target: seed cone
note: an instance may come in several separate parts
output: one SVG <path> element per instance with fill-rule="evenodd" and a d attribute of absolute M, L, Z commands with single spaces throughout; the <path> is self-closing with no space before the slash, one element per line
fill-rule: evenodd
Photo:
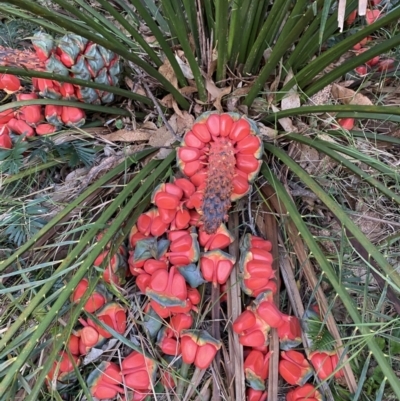
<path fill-rule="evenodd" d="M 108 50 L 82 37 L 72 34 L 67 34 L 56 40 L 49 35 L 38 31 L 31 40 L 35 50 L 23 50 L 11 49 L 0 46 L 0 65 L 12 67 L 21 67 L 31 70 L 44 71 L 103 84 L 114 86 L 118 85 L 118 75 L 120 71 L 119 56 Z M 86 103 L 108 103 L 114 100 L 113 94 L 85 87 L 81 87 L 70 84 L 60 84 L 59 82 L 40 78 L 32 78 L 34 89 L 39 92 L 40 96 L 55 99 L 77 99 Z"/>
<path fill-rule="evenodd" d="M 226 113 L 220 114 L 213 112 L 208 112 L 202 114 L 196 121 L 191 130 L 186 133 L 177 152 L 177 165 L 195 187 L 196 191 L 190 195 L 186 203 L 187 209 L 195 209 L 201 216 L 201 222 L 204 226 L 205 234 L 215 234 L 222 222 L 227 219 L 227 214 L 232 202 L 244 197 L 251 189 L 251 184 L 256 177 L 261 166 L 262 142 L 258 134 L 258 129 L 254 121 L 235 113 Z"/>

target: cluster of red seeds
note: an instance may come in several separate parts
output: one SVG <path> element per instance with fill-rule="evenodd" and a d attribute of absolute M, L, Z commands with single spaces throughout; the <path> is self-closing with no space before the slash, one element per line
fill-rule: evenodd
<path fill-rule="evenodd" d="M 148 298 L 142 326 L 165 360 L 181 361 L 206 370 L 223 344 L 207 332 L 195 326 L 194 314 L 199 313 L 201 297 L 197 287 L 207 282 L 223 291 L 236 260 L 223 250 L 235 240 L 222 222 L 212 230 L 216 222 L 204 205 L 208 200 L 209 204 L 223 204 L 225 198 L 235 199 L 249 191 L 249 184 L 258 170 L 261 147 L 259 139 L 247 131 L 252 121 L 232 115 L 208 114 L 185 136 L 183 147 L 179 151 L 178 163 L 184 172 L 193 172 L 188 178 L 175 178 L 173 182 L 160 184 L 152 194 L 153 208 L 140 215 L 129 236 L 128 252 L 122 245 L 115 255 L 111 255 L 108 247 L 96 260 L 94 264 L 100 266 L 107 261 L 102 278 L 106 282 L 121 286 L 129 276 L 134 276 L 137 289 Z M 287 401 L 299 401 L 305 399 L 320 401 L 322 396 L 312 385 L 306 383 L 314 371 L 302 353 L 292 349 L 301 343 L 301 330 L 298 318 L 281 313 L 272 299 L 278 288 L 272 267 L 271 242 L 248 234 L 241 240 L 240 283 L 244 292 L 255 299 L 235 321 L 232 328 L 245 348 L 244 370 L 248 387 L 247 401 L 262 401 L 267 398 L 266 385 L 269 362 L 268 340 L 271 327 L 277 329 L 282 351 L 279 372 L 289 384 L 301 386 L 289 392 Z M 92 395 L 99 399 L 113 398 L 128 388 L 133 391 L 133 400 L 139 401 L 148 397 L 158 379 L 167 388 L 172 390 L 176 384 L 171 374 L 163 370 L 153 358 L 135 351 L 123 359 L 120 366 L 112 362 L 103 362 L 88 376 L 88 385 Z M 101 345 L 111 334 L 94 320 L 80 318 L 81 327 L 76 329 L 68 344 L 73 360 L 63 351 L 49 374 L 47 379 L 62 382 L 70 378 L 73 367 L 92 347 Z M 99 284 L 84 306 L 86 312 L 95 314 L 96 318 L 120 334 L 124 334 L 126 327 L 126 312 L 122 306 L 113 301 L 103 284 Z M 338 363 L 336 353 L 315 352 L 309 357 L 322 380 L 331 375 Z M 232 169 L 230 178 L 237 183 L 220 191 L 211 192 L 211 186 L 217 184 L 209 176 L 215 165 Z M 88 290 L 89 279 L 85 278 L 80 282 L 71 299 L 76 304 Z M 216 134 L 216 127 L 227 130 L 225 120 L 230 121 L 230 130 L 236 135 Z M 229 207 L 229 203 L 217 219 L 223 220 Z M 205 145 L 207 131 L 211 140 Z M 255 150 L 254 136 L 260 148 Z M 188 155 L 195 153 L 197 157 L 190 159 Z M 190 163 L 198 167 L 196 172 Z M 241 184 L 246 177 L 246 185 Z"/>
<path fill-rule="evenodd" d="M 47 105 L 43 106 L 39 105 L 29 105 L 22 107 L 15 111 L 11 110 L 0 112 L 0 149 L 11 149 L 13 145 L 10 134 L 21 135 L 27 137 L 47 135 L 55 132 L 63 126 L 72 127 L 79 127 L 85 123 L 85 114 L 84 110 L 79 108 L 66 106 Z M 38 95 L 34 93 L 16 94 L 16 100 L 19 101 L 37 99 Z"/>
<path fill-rule="evenodd" d="M 246 380 L 248 385 L 247 396 L 247 401 L 263 401 L 267 399 L 266 382 L 268 375 L 270 354 L 268 350 L 269 335 L 271 328 L 276 329 L 280 341 L 281 357 L 279 364 L 279 372 L 281 376 L 287 383 L 298 387 L 288 392 L 286 401 L 299 401 L 305 399 L 312 401 L 322 401 L 322 394 L 310 384 L 306 383 L 313 374 L 313 370 L 310 364 L 302 353 L 293 349 L 302 343 L 300 321 L 294 316 L 288 316 L 279 311 L 273 300 L 273 296 L 277 290 L 275 275 L 272 266 L 271 243 L 260 238 L 247 234 L 242 239 L 240 264 L 241 274 L 241 283 L 243 291 L 255 299 L 239 317 L 233 322 L 233 330 L 239 335 L 239 341 L 245 348 L 245 355 L 244 368 Z M 338 357 L 336 351 L 314 351 L 308 357 L 312 364 L 318 377 L 323 381 L 331 376 L 338 366 Z M 339 378 L 343 376 L 343 371 L 337 371 L 334 377 Z M 313 319 L 317 318 L 314 312 Z"/>
<path fill-rule="evenodd" d="M 0 65 L 23 67 L 40 71 L 47 71 L 88 81 L 92 80 L 97 83 L 115 86 L 118 84 L 118 75 L 120 71 L 119 56 L 108 50 L 82 37 L 72 34 L 65 35 L 56 42 L 50 35 L 39 32 L 32 39 L 33 46 L 35 51 L 26 50 L 22 51 L 0 47 Z M 55 132 L 63 126 L 72 127 L 82 126 L 85 122 L 85 113 L 83 109 L 72 107 L 47 105 L 43 107 L 39 105 L 22 106 L 18 111 L 8 110 L 0 113 L 0 149 L 12 149 L 11 133 L 28 137 L 36 135 L 47 135 Z M 38 78 L 32 78 L 32 93 L 16 93 L 23 90 L 19 78 L 10 74 L 0 74 L 0 89 L 9 94 L 16 94 L 16 101 L 37 99 L 39 96 L 52 99 L 77 100 L 87 103 L 109 103 L 114 99 L 113 94 L 68 83 L 61 83 L 53 80 Z"/>
<path fill-rule="evenodd" d="M 118 85 L 118 75 L 121 70 L 119 56 L 112 52 L 78 35 L 70 33 L 56 40 L 52 36 L 39 31 L 32 38 L 32 43 L 35 51 L 9 49 L 0 46 L 0 65 L 9 66 L 24 67 L 31 70 L 51 72 L 60 75 L 113 86 Z M 62 83 L 53 80 L 38 78 L 31 78 L 34 89 L 42 97 L 54 99 L 77 100 L 87 103 L 110 103 L 115 96 L 108 92 L 99 91 L 92 88 L 82 87 L 68 83 Z"/>
<path fill-rule="evenodd" d="M 395 60 L 390 58 L 381 58 L 380 56 L 376 56 L 364 64 L 359 66 L 355 68 L 356 73 L 361 76 L 365 76 L 373 69 L 377 72 L 384 72 L 391 71 L 395 69 Z M 382 0 L 370 0 L 370 5 L 374 8 L 368 8 L 366 12 L 365 19 L 367 24 L 369 25 L 373 23 L 384 15 L 384 12 L 378 8 L 378 7 Z M 373 39 L 370 37 L 366 37 L 360 42 L 353 46 L 356 55 L 361 54 L 369 49 L 366 45 Z M 355 9 L 349 16 L 346 21 L 347 25 L 351 26 L 355 21 L 359 12 Z"/>

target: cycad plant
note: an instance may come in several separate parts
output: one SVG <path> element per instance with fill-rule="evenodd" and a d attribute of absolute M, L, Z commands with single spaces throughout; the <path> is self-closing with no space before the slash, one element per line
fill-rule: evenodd
<path fill-rule="evenodd" d="M 344 12 L 342 2 L 322 0 L 311 1 L 209 0 L 200 1 L 98 0 L 95 5 L 84 0 L 54 0 L 50 6 L 44 2 L 29 0 L 0 1 L 0 13 L 9 17 L 33 22 L 42 30 L 59 37 L 76 34 L 120 56 L 124 63 L 124 77 L 139 84 L 127 90 L 66 75 L 6 66 L 0 66 L 0 73 L 14 74 L 24 78 L 39 77 L 113 93 L 118 97 L 112 107 L 72 102 L 67 104 L 101 113 L 140 118 L 157 111 L 163 124 L 173 114 L 185 110 L 197 115 L 209 110 L 239 112 L 259 121 L 264 141 L 264 153 L 261 173 L 246 204 L 240 203 L 229 215 L 229 225 L 237 237 L 247 229 L 270 236 L 279 261 L 286 287 L 280 300 L 302 318 L 301 299 L 296 301 L 297 281 L 302 285 L 301 293 L 310 304 L 317 300 L 322 310 L 323 322 L 346 352 L 344 387 L 333 384 L 326 394 L 337 399 L 400 399 L 400 389 L 395 358 L 398 324 L 390 312 L 398 307 L 397 293 L 400 289 L 400 277 L 396 269 L 396 246 L 399 235 L 390 232 L 376 241 L 356 222 L 354 208 L 360 201 L 357 187 L 370 200 L 393 210 L 393 220 L 397 220 L 398 175 L 391 151 L 400 143 L 397 137 L 379 134 L 380 123 L 396 128 L 400 113 L 397 107 L 355 101 L 360 94 L 353 91 L 333 99 L 330 93 L 332 84 L 349 77 L 361 88 L 370 75 L 360 76 L 353 70 L 378 56 L 387 57 L 400 45 L 400 34 L 396 32 L 400 9 L 396 1 L 371 2 L 377 18 L 369 24 L 360 16 L 356 28 L 347 27 L 342 34 L 337 27 L 338 13 L 348 17 L 357 7 L 357 0 L 347 0 Z M 33 229 L 24 231 L 24 244 L 13 240 L 20 220 L 12 216 L 12 208 L 5 208 L 0 230 L 6 240 L 0 265 L 2 301 L 0 351 L 0 399 L 60 399 L 64 390 L 73 399 L 92 399 L 85 380 L 92 366 L 73 366 L 77 381 L 65 388 L 45 387 L 46 376 L 68 341 L 84 305 L 95 288 L 107 263 L 95 263 L 98 256 L 111 245 L 110 255 L 117 253 L 140 216 L 148 207 L 152 190 L 162 181 L 169 180 L 176 174 L 174 152 L 163 159 L 149 159 L 156 149 L 151 148 L 138 152 L 129 152 L 119 163 L 72 198 L 60 205 L 40 201 L 28 188 L 34 183 L 39 192 L 44 188 L 38 177 L 40 173 L 50 174 L 72 157 L 56 153 L 49 159 L 33 158 L 26 168 L 1 180 L 4 197 L 22 197 L 17 200 L 28 206 L 24 215 L 34 223 Z M 242 399 L 244 384 L 237 342 L 230 337 L 223 348 L 224 374 L 208 376 L 198 371 L 191 380 L 185 364 L 179 371 L 171 364 L 163 365 L 178 380 L 177 397 L 182 400 L 186 386 L 188 398 L 207 395 L 212 381 L 213 399 Z M 219 313 L 220 297 L 213 290 L 209 310 L 215 322 L 211 325 L 215 337 L 240 314 L 241 305 L 232 295 L 228 296 L 228 317 Z M 109 284 L 109 290 L 130 310 L 132 326 L 140 322 L 142 299 Z M 114 337 L 125 347 L 144 352 L 153 349 L 139 334 L 125 337 L 114 331 Z M 67 105 L 58 100 L 32 99 L 1 104 L 0 111 L 33 104 Z M 78 283 L 87 275 L 91 277 L 89 289 L 76 306 L 68 302 Z M 371 71 L 390 86 L 395 73 L 396 62 L 391 68 Z M 45 225 L 36 218 L 39 203 L 55 209 Z M 275 400 L 278 380 L 277 370 L 270 369 L 268 396 Z M 344 314 L 342 331 L 338 329 L 332 316 L 339 304 Z M 365 51 L 355 55 L 351 50 L 367 37 L 374 37 Z M 343 119 L 357 119 L 360 130 L 342 130 Z M 383 380 L 368 377 L 369 368 L 379 365 Z M 352 275 L 350 267 L 356 263 L 362 265 L 363 275 Z M 83 129 L 79 134 L 86 142 L 93 139 Z M 167 391 L 165 386 L 153 388 L 153 400 L 158 391 Z M 231 380 L 236 375 L 234 393 L 230 392 Z M 30 142 L 20 151 L 21 155 L 36 142 Z M 130 100 L 129 111 L 121 106 L 126 99 Z M 277 368 L 278 360 L 272 356 L 270 366 Z M 197 392 L 188 384 L 192 381 L 200 386 Z M 200 323 L 206 328 L 209 323 L 200 317 Z M 101 357 L 108 358 L 115 355 L 106 353 Z M 138 85 L 145 90 L 135 92 Z M 233 245 L 230 252 L 239 252 Z"/>

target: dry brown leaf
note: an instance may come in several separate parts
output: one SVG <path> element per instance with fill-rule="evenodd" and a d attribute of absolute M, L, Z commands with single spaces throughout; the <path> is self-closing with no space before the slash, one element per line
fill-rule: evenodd
<path fill-rule="evenodd" d="M 297 91 L 297 85 L 295 85 L 291 88 L 290 88 L 288 92 L 282 100 L 281 103 L 281 109 L 284 110 L 301 107 L 299 106 L 301 105 L 299 93 Z M 293 77 L 294 75 L 291 69 L 290 69 L 288 74 L 284 82 L 284 84 L 288 83 Z"/>
<path fill-rule="evenodd" d="M 157 39 L 156 38 L 155 36 L 147 36 L 143 35 L 146 42 L 150 44 L 155 43 Z"/>
<path fill-rule="evenodd" d="M 283 117 L 285 118 L 278 119 L 278 121 L 286 133 L 287 132 L 298 132 L 298 130 L 293 124 L 292 120 L 288 117 Z M 278 107 L 277 107 L 272 104 L 271 107 L 274 112 L 276 112 L 280 111 Z"/>
<path fill-rule="evenodd" d="M 180 67 L 185 78 L 190 79 L 194 79 L 194 76 L 191 69 L 189 65 L 184 62 L 178 55 L 175 55 L 175 57 Z"/>
<path fill-rule="evenodd" d="M 248 86 L 239 88 L 235 89 L 232 93 L 227 100 L 227 102 L 226 107 L 229 112 L 239 111 L 237 110 L 242 107 L 239 105 L 238 107 L 238 104 L 240 100 L 240 98 L 247 95 L 251 88 L 251 86 Z M 247 114 L 247 110 L 239 110 L 244 113 L 242 114 Z"/>
<path fill-rule="evenodd" d="M 211 101 L 215 100 L 214 101 L 213 105 L 218 111 L 222 113 L 223 109 L 221 104 L 221 100 L 223 96 L 225 96 L 230 93 L 232 88 L 231 86 L 223 88 L 218 88 L 212 80 L 213 79 L 207 79 L 206 82 L 206 88 L 209 93 L 211 97 Z"/>
<path fill-rule="evenodd" d="M 252 87 L 252 85 L 250 85 L 245 87 L 239 88 L 238 88 L 233 91 L 231 96 L 240 97 L 244 96 L 248 94 Z"/>
<path fill-rule="evenodd" d="M 299 150 L 299 154 L 297 160 L 302 168 L 307 171 L 310 175 L 314 175 L 319 169 L 321 159 L 319 154 L 316 149 L 309 146 L 302 144 L 297 145 Z"/>
<path fill-rule="evenodd" d="M 171 133 L 165 125 L 164 125 L 156 130 L 149 140 L 149 145 L 156 147 L 165 147 L 159 151 L 153 158 L 160 159 L 164 159 L 171 151 L 170 146 L 176 141 L 176 137 Z M 183 134 L 190 130 L 190 129 L 194 123 L 194 117 L 186 111 L 184 111 L 179 114 L 172 115 L 168 122 L 175 134 L 179 136 L 183 136 Z"/>
<path fill-rule="evenodd" d="M 194 123 L 194 116 L 186 111 L 184 111 L 179 115 L 172 115 L 169 121 L 170 124 L 173 129 L 178 136 L 182 136 L 188 131 L 189 131 Z"/>
<path fill-rule="evenodd" d="M 178 86 L 178 81 L 173 68 L 172 67 L 168 59 L 166 57 L 163 64 L 159 69 L 160 74 L 162 74 L 173 86 L 177 88 Z"/>
<path fill-rule="evenodd" d="M 179 90 L 182 95 L 189 95 L 198 91 L 197 88 L 198 87 L 191 86 L 187 86 L 185 87 L 179 89 Z"/>
<path fill-rule="evenodd" d="M 126 76 L 124 79 L 125 83 L 129 88 L 132 91 L 134 87 L 134 85 L 133 80 Z"/>
<path fill-rule="evenodd" d="M 179 108 L 177 103 L 174 98 L 172 94 L 168 94 L 162 99 L 160 101 L 161 104 L 168 108 L 172 108 L 177 114 L 182 116 L 182 112 Z"/>
<path fill-rule="evenodd" d="M 361 94 L 337 84 L 333 84 L 331 92 L 333 97 L 338 100 L 345 104 L 360 105 L 373 105 L 372 101 L 367 97 Z"/>
<path fill-rule="evenodd" d="M 172 133 L 164 126 L 163 126 L 157 130 L 156 134 L 151 137 L 149 141 L 149 145 L 155 147 L 162 147 L 152 159 L 158 159 L 162 160 L 166 158 L 170 154 L 172 150 L 170 147 L 176 140 Z"/>
<path fill-rule="evenodd" d="M 309 100 L 307 101 L 307 105 L 323 105 L 327 104 L 329 99 L 330 99 L 332 90 L 331 89 L 332 85 L 327 85 L 325 88 L 311 96 Z"/>
<path fill-rule="evenodd" d="M 128 142 L 145 141 L 149 140 L 152 135 L 153 135 L 155 131 L 146 130 L 146 129 L 129 130 L 125 129 L 119 130 L 106 135 L 102 134 L 99 135 L 101 138 L 111 142 Z"/>
<path fill-rule="evenodd" d="M 278 134 L 278 131 L 269 127 L 268 127 L 261 123 L 258 123 L 257 126 L 258 126 L 261 137 L 265 137 L 271 140 L 277 139 L 276 138 Z"/>

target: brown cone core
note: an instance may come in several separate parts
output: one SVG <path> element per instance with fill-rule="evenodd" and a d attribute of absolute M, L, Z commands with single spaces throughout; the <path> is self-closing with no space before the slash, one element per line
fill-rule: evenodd
<path fill-rule="evenodd" d="M 231 204 L 232 182 L 234 176 L 236 163 L 234 149 L 232 144 L 228 139 L 222 138 L 218 138 L 215 142 L 211 142 L 210 146 L 208 162 L 208 175 L 204 192 L 202 208 L 204 228 L 207 234 L 214 234 L 218 228 L 225 219 Z"/>

